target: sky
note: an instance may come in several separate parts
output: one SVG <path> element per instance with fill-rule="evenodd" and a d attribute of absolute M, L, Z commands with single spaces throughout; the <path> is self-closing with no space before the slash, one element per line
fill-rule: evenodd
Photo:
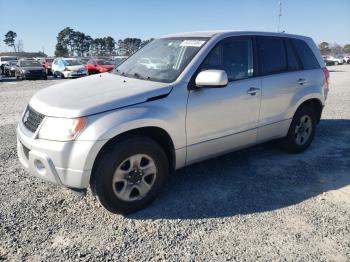
<path fill-rule="evenodd" d="M 36 0 L 0 0 L 0 51 L 10 51 L 3 41 L 5 33 L 10 30 L 17 32 L 17 39 L 22 40 L 25 51 L 36 51 L 43 50 L 49 55 L 53 55 L 58 32 L 67 26 L 96 38 L 97 37 L 111 36 L 116 40 L 128 37 L 137 37 L 143 39 L 156 38 L 166 34 L 189 31 L 222 30 L 230 29 L 235 30 L 252 30 L 276 32 L 278 27 L 279 0 L 172 0 L 144 0 L 120 1 L 105 0 L 101 1 L 91 0 L 62 0 L 58 1 Z M 300 34 L 310 36 L 318 43 L 322 41 L 344 45 L 350 43 L 350 0 L 282 0 L 282 6 L 281 29 L 288 33 Z"/>

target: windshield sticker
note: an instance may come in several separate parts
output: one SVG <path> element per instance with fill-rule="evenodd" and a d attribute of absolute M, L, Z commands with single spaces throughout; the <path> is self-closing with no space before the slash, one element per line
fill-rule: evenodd
<path fill-rule="evenodd" d="M 200 40 L 184 40 L 180 45 L 180 46 L 185 47 L 201 47 L 204 43 L 206 41 Z"/>

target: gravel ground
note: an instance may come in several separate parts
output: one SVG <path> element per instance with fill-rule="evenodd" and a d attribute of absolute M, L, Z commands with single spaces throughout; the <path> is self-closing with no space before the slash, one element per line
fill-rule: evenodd
<path fill-rule="evenodd" d="M 66 189 L 55 186 L 32 177 L 23 171 L 16 157 L 15 142 L 15 127 L 22 111 L 32 95 L 39 89 L 65 80 L 33 81 L 6 81 L 0 84 L 0 260 L 27 261 L 51 261 L 64 260 L 103 261 L 108 260 L 131 261 L 226 261 L 235 260 L 264 261 L 268 260 L 307 261 L 350 261 L 350 65 L 331 67 L 331 89 L 325 110 L 313 144 L 305 153 L 297 155 L 287 154 L 270 143 L 230 154 L 185 168 L 176 172 L 165 187 L 160 197 L 149 207 L 135 214 L 125 217 L 108 213 L 89 194 L 83 198 Z"/>

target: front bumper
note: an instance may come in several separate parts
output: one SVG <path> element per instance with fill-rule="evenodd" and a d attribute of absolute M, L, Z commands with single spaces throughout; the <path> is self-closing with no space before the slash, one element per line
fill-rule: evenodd
<path fill-rule="evenodd" d="M 25 79 L 40 79 L 45 78 L 46 74 L 45 72 L 35 73 L 27 72 L 23 74 L 23 77 L 25 77 Z"/>
<path fill-rule="evenodd" d="M 88 187 L 90 179 L 92 166 L 94 160 L 97 154 L 94 150 L 96 144 L 101 143 L 98 141 L 74 141 L 64 142 L 35 139 L 36 135 L 25 128 L 21 122 L 17 128 L 17 151 L 20 162 L 22 164 L 26 171 L 35 176 L 53 183 L 71 188 L 84 189 Z"/>
<path fill-rule="evenodd" d="M 86 71 L 78 72 L 80 71 L 64 71 L 62 72 L 65 78 L 69 78 L 80 77 L 87 76 L 88 74 L 88 72 Z"/>

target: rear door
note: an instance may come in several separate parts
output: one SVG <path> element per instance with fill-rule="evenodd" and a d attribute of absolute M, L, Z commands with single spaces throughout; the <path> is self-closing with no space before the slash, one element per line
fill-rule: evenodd
<path fill-rule="evenodd" d="M 261 81 L 262 95 L 259 122 L 258 135 L 257 140 L 260 142 L 274 138 L 285 136 L 288 130 L 291 120 L 287 115 L 297 89 L 302 82 L 304 78 L 300 61 L 296 55 L 293 47 L 287 38 L 277 37 L 257 37 L 257 45 L 259 60 L 259 72 L 261 76 Z"/>

